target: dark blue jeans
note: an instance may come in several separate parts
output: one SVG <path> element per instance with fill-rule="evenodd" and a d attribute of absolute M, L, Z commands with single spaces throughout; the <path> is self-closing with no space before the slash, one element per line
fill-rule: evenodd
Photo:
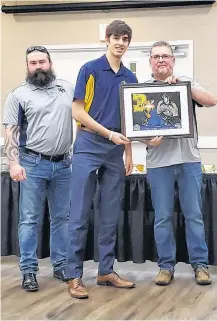
<path fill-rule="evenodd" d="M 115 247 L 118 219 L 121 207 L 121 197 L 123 190 L 125 175 L 125 170 L 123 160 L 123 155 L 124 147 L 116 144 L 101 136 L 84 131 L 80 131 L 77 136 L 74 146 L 74 151 L 72 159 L 71 203 L 71 207 L 69 219 L 67 250 L 67 260 L 66 273 L 69 278 L 81 277 L 83 273 L 83 263 L 88 229 L 89 215 L 93 199 L 96 181 L 97 177 L 96 172 L 98 169 L 98 179 L 100 186 L 101 197 L 100 206 L 99 235 L 98 234 L 99 257 L 99 266 L 98 270 L 100 275 L 112 273 L 113 269 L 113 265 L 115 258 Z"/>
<path fill-rule="evenodd" d="M 173 231 L 172 218 L 174 211 L 174 185 L 176 180 L 178 184 L 180 205 L 185 218 L 186 234 L 186 238 L 190 263 L 194 269 L 200 266 L 207 266 L 208 262 L 208 251 L 205 239 L 204 225 L 201 210 L 201 190 L 202 178 L 201 163 L 197 162 L 195 163 L 187 163 L 165 167 L 157 168 L 148 168 L 147 173 L 148 181 L 151 188 L 152 202 L 155 212 L 155 219 L 154 226 L 155 238 L 159 259 L 158 264 L 161 269 L 173 270 L 176 262 L 176 249 Z"/>
<path fill-rule="evenodd" d="M 66 264 L 66 241 L 70 203 L 71 160 L 71 157 L 66 157 L 64 161 L 54 162 L 42 159 L 38 156 L 33 154 L 29 155 L 22 152 L 20 154 L 20 163 L 26 170 L 27 179 L 20 183 L 20 196 L 19 209 L 20 213 L 19 226 L 19 242 L 21 258 L 20 259 L 20 267 L 22 274 L 29 273 L 35 273 L 38 269 L 38 264 L 36 251 L 38 242 L 38 226 L 42 219 L 44 214 L 45 201 L 47 196 L 50 216 L 50 257 L 54 270 L 62 269 Z"/>

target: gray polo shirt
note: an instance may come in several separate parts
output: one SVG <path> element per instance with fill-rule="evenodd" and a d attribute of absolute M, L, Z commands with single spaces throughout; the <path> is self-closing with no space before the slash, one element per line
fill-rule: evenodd
<path fill-rule="evenodd" d="M 188 138 L 164 139 L 162 143 L 158 146 L 154 147 L 150 146 L 147 147 L 147 151 L 146 164 L 147 168 L 155 168 L 162 167 L 191 162 L 201 162 L 199 150 L 197 146 L 197 139 L 196 119 L 194 116 L 194 121 L 193 125 L 194 129 L 194 138 Z M 178 77 L 182 81 L 190 81 L 192 88 L 196 88 L 202 90 L 206 89 L 193 79 L 185 77 Z M 148 82 L 153 82 L 155 78 L 151 78 Z"/>
<path fill-rule="evenodd" d="M 60 155 L 69 151 L 72 143 L 72 114 L 71 110 L 74 90 L 72 84 L 65 80 L 57 79 L 46 87 L 39 88 L 25 82 L 11 92 L 6 99 L 4 111 L 3 122 L 4 125 L 16 125 L 20 126 L 20 131 L 19 146 L 24 147 L 43 154 L 50 155 Z"/>

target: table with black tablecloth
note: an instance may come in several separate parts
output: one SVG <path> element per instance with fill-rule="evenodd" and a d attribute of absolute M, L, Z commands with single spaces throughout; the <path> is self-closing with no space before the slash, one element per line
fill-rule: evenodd
<path fill-rule="evenodd" d="M 154 213 L 151 202 L 150 194 L 150 190 L 146 180 L 146 175 L 135 175 L 137 174 L 126 177 L 122 200 L 122 209 L 120 212 L 117 234 L 116 251 L 116 257 L 118 261 L 122 262 L 130 260 L 136 263 L 141 263 L 147 260 L 157 261 L 157 255 L 154 237 L 153 225 L 154 221 Z M 17 230 L 19 218 L 18 210 L 19 188 L 19 184 L 12 181 L 7 173 L 1 173 L 1 180 L 1 256 L 14 255 L 19 256 L 19 252 Z M 209 250 L 209 260 L 211 265 L 217 265 L 217 174 L 203 174 L 202 195 L 202 211 L 204 219 L 206 238 Z M 100 193 L 100 188 L 97 184 L 90 216 L 89 227 L 85 259 L 93 259 L 98 262 L 98 249 L 97 242 L 99 215 Z M 175 191 L 175 203 L 173 220 L 174 226 L 174 231 L 177 247 L 177 262 L 188 262 L 188 257 L 185 236 L 185 225 L 183 215 L 181 214 L 178 196 L 177 185 Z M 44 258 L 49 256 L 49 217 L 47 205 L 45 207 L 43 220 L 39 226 L 38 255 L 39 258 Z"/>

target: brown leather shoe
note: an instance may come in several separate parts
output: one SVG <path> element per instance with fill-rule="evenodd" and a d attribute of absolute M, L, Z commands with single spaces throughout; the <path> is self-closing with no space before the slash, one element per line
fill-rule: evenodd
<path fill-rule="evenodd" d="M 207 268 L 203 266 L 199 267 L 195 270 L 195 279 L 197 284 L 202 285 L 208 285 L 212 283 L 212 280 Z"/>
<path fill-rule="evenodd" d="M 160 269 L 160 270 L 156 278 L 155 277 L 155 281 L 156 285 L 163 285 L 165 286 L 170 284 L 174 277 L 174 275 L 171 271 L 164 269 Z"/>
<path fill-rule="evenodd" d="M 84 299 L 88 298 L 88 293 L 84 286 L 81 278 L 76 278 L 72 280 L 69 280 L 68 285 L 68 291 L 71 297 L 79 299 Z"/>
<path fill-rule="evenodd" d="M 121 278 L 116 272 L 112 272 L 111 274 L 105 275 L 98 275 L 97 278 L 97 285 L 108 286 L 112 286 L 118 288 L 134 288 L 135 286 L 136 285 L 132 282 L 130 282 Z"/>

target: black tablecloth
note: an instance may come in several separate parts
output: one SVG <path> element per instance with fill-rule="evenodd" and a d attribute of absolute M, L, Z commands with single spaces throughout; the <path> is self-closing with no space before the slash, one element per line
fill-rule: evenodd
<path fill-rule="evenodd" d="M 142 263 L 146 260 L 157 261 L 157 256 L 154 238 L 153 226 L 154 218 L 154 213 L 151 203 L 150 192 L 145 175 L 132 175 L 126 178 L 123 194 L 122 205 L 122 210 L 120 213 L 117 233 L 116 254 L 117 260 L 122 262 L 130 260 L 136 263 Z M 18 210 L 19 184 L 12 181 L 7 173 L 2 173 L 1 180 L 1 185 L 2 200 L 1 205 L 2 209 L 1 214 L 1 255 L 15 255 L 19 256 L 19 251 L 17 234 L 18 218 L 19 220 Z M 203 174 L 202 195 L 203 213 L 206 235 L 206 239 L 209 250 L 209 260 L 211 265 L 217 265 L 217 174 Z M 100 189 L 97 185 L 90 217 L 88 236 L 85 260 L 92 259 L 98 262 L 98 251 L 97 242 L 100 194 Z M 174 224 L 174 231 L 177 247 L 177 261 L 188 262 L 188 257 L 185 238 L 185 230 L 184 219 L 180 211 L 177 189 L 176 186 L 175 197 L 175 204 L 173 220 Z M 45 213 L 43 223 L 39 226 L 38 258 L 49 257 L 49 218 L 47 206 L 45 206 Z"/>

